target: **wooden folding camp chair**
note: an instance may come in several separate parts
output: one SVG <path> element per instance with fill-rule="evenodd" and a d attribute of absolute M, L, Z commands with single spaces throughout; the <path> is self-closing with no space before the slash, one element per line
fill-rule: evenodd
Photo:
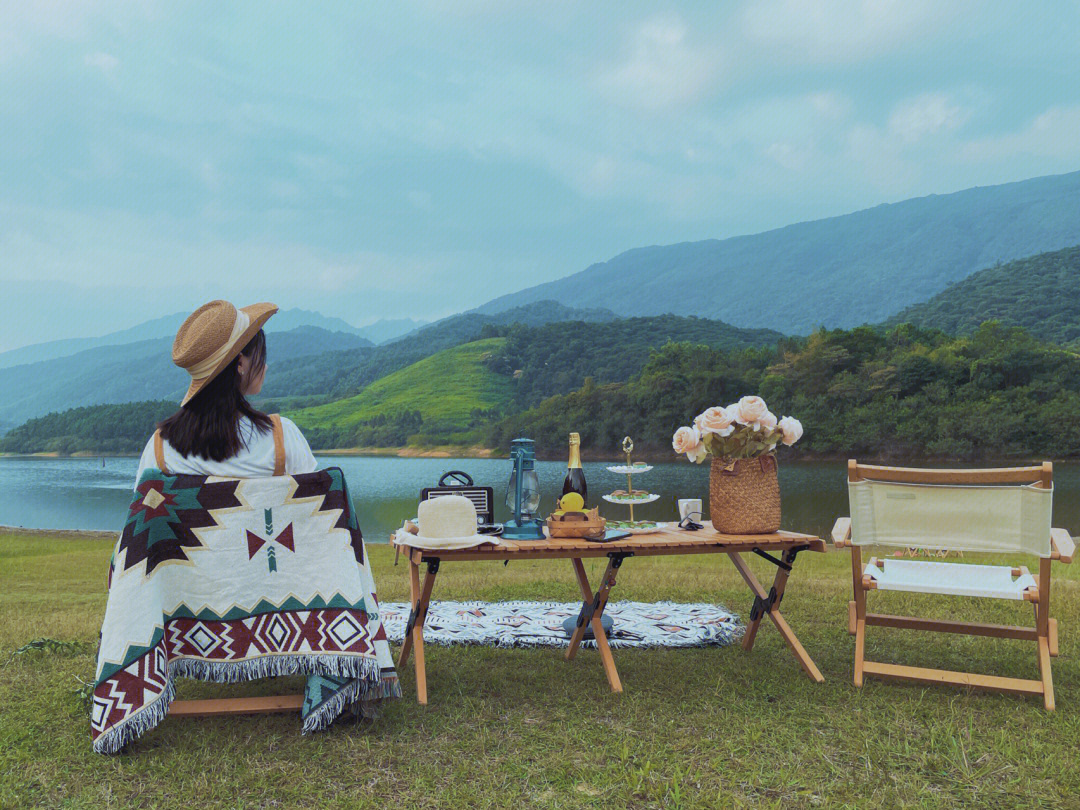
<path fill-rule="evenodd" d="M 1067 530 L 1051 528 L 1052 463 L 1031 467 L 958 470 L 938 470 L 861 465 L 850 459 L 848 477 L 851 517 L 837 519 L 832 535 L 836 547 L 851 547 L 854 600 L 849 603 L 849 632 L 856 637 L 854 683 L 861 687 L 865 675 L 1002 690 L 1022 694 L 1042 694 L 1047 711 L 1055 708 L 1050 658 L 1058 653 L 1057 620 L 1050 618 L 1051 561 L 1071 562 L 1075 546 Z M 1040 679 L 1032 680 L 897 665 L 864 660 L 866 626 L 879 626 L 1037 641 Z M 1034 603 L 1035 628 L 925 619 L 867 612 L 866 595 L 871 589 L 1020 600 Z M 862 546 L 1028 554 L 1039 556 L 1039 574 L 1033 577 L 1027 568 L 873 557 L 863 568 Z"/>

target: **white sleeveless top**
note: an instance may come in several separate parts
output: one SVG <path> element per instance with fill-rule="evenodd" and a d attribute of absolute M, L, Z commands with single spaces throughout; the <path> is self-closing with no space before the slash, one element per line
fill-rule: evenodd
<path fill-rule="evenodd" d="M 168 474 L 208 475 L 235 478 L 250 478 L 267 477 L 277 474 L 298 474 L 316 471 L 318 465 L 305 438 L 297 426 L 287 418 L 274 415 L 273 419 L 280 420 L 280 437 L 276 443 L 276 431 L 259 432 L 247 417 L 240 417 L 238 426 L 243 446 L 237 454 L 222 461 L 209 460 L 199 456 L 182 457 L 166 440 L 162 439 L 162 454 Z M 155 434 L 148 442 L 141 455 L 135 485 L 146 469 L 159 468 L 155 450 Z M 283 452 L 283 469 L 277 470 L 278 451 L 277 446 L 279 441 Z"/>

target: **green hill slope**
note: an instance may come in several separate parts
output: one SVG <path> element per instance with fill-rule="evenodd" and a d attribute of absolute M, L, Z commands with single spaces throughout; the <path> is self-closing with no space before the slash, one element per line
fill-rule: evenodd
<path fill-rule="evenodd" d="M 948 288 L 926 302 L 909 307 L 890 320 L 890 324 L 909 322 L 924 328 L 938 328 L 950 334 L 970 334 L 984 321 L 997 320 L 1004 324 L 1021 326 L 1040 339 L 1060 344 L 1080 342 L 1080 245 L 984 269 Z"/>
<path fill-rule="evenodd" d="M 449 317 L 376 347 L 324 353 L 317 357 L 276 363 L 264 389 L 264 395 L 272 398 L 313 395 L 341 398 L 352 396 L 376 380 L 445 349 L 490 336 L 480 334 L 485 328 L 504 327 L 516 324 L 533 327 L 554 322 L 583 321 L 611 321 L 616 319 L 615 313 L 600 309 L 585 310 L 568 307 L 553 301 L 543 301 L 488 316 L 468 313 Z"/>
<path fill-rule="evenodd" d="M 480 429 L 510 405 L 513 395 L 513 379 L 490 369 L 489 364 L 506 343 L 504 338 L 490 338 L 444 350 L 373 382 L 357 395 L 314 407 L 301 409 L 288 414 L 307 434 L 313 446 L 391 446 L 413 441 L 437 443 L 464 443 L 480 440 Z"/>

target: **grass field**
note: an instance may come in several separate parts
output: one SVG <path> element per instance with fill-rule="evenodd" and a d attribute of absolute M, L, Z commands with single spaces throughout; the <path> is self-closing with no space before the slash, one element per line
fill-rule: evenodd
<path fill-rule="evenodd" d="M 488 410 L 504 406 L 512 395 L 512 381 L 509 377 L 492 372 L 482 362 L 505 343 L 504 338 L 490 338 L 447 349 L 373 382 L 357 395 L 318 406 L 288 412 L 288 416 L 303 428 L 324 428 L 350 426 L 382 416 L 393 416 L 406 411 L 418 411 L 425 421 L 435 420 L 466 427 L 474 410 Z"/>
<path fill-rule="evenodd" d="M 73 693 L 78 678 L 92 677 L 93 651 L 105 603 L 104 576 L 110 540 L 0 535 L 0 807 L 128 808 L 189 807 L 207 808 L 770 807 L 1080 807 L 1080 770 L 1072 760 L 1080 740 L 1080 652 L 1075 641 L 1080 621 L 1077 578 L 1067 566 L 1056 566 L 1055 608 L 1061 627 L 1061 653 L 1054 663 L 1058 710 L 1046 714 L 1039 699 L 871 681 L 860 691 L 851 685 L 852 640 L 845 631 L 850 571 L 847 554 L 802 555 L 788 589 L 783 610 L 827 679 L 821 686 L 806 679 L 771 626 L 765 626 L 752 654 L 738 648 L 615 652 L 626 693 L 612 696 L 593 650 L 567 664 L 559 651 L 428 647 L 430 706 L 416 705 L 411 670 L 401 673 L 405 698 L 388 705 L 370 728 L 343 723 L 320 735 L 302 738 L 297 715 L 198 720 L 168 719 L 122 755 L 109 758 L 91 753 L 87 715 Z M 1032 677 L 1037 673 L 1033 644 L 873 629 L 867 655 L 887 660 Z M 722 602 L 746 616 L 749 594 L 724 558 L 628 559 L 614 598 Z M 443 566 L 435 598 L 574 599 L 576 590 L 566 561 Z M 994 622 L 1030 622 L 1030 606 L 873 593 L 871 606 Z M 406 599 L 406 571 L 386 545 L 369 548 L 382 600 Z M 299 680 L 229 687 L 181 682 L 180 695 L 265 694 L 300 688 Z M 39 636 L 83 643 L 81 650 L 12 654 L 16 648 Z M 772 576 L 766 563 L 754 560 L 760 576 Z"/>

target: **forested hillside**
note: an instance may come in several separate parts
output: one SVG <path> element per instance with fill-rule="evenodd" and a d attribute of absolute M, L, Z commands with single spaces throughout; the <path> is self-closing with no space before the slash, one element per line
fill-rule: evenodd
<path fill-rule="evenodd" d="M 13 453 L 55 452 L 66 455 L 79 452 L 108 453 L 140 453 L 158 422 L 175 411 L 179 405 L 176 401 L 158 400 L 122 404 L 82 407 L 29 420 L 0 439 L 0 450 Z"/>
<path fill-rule="evenodd" d="M 666 315 L 644 318 L 630 318 L 607 323 L 561 323 L 532 328 L 516 326 L 500 330 L 489 328 L 486 333 L 505 334 L 508 339 L 504 347 L 492 360 L 492 367 L 515 376 L 515 403 L 520 407 L 529 407 L 552 395 L 569 392 L 581 386 L 589 376 L 596 382 L 625 381 L 641 370 L 649 359 L 650 351 L 669 342 L 689 342 L 727 350 L 756 346 L 772 346 L 783 337 L 780 333 L 764 329 L 739 329 L 719 321 Z"/>
<path fill-rule="evenodd" d="M 573 391 L 591 374 L 605 380 L 625 381 L 643 367 L 651 350 L 669 341 L 688 340 L 722 348 L 773 344 L 781 335 L 767 330 L 740 330 L 717 321 L 670 316 L 597 322 L 572 321 L 543 325 L 543 317 L 579 312 L 554 305 L 538 313 L 516 313 L 512 325 L 499 325 L 499 318 L 460 316 L 387 346 L 306 355 L 295 360 L 278 361 L 283 334 L 270 334 L 270 371 L 259 403 L 266 409 L 291 414 L 299 412 L 314 447 L 399 446 L 411 441 L 441 444 L 481 441 L 485 427 L 507 414 L 536 403 L 548 395 Z M 32 432 L 4 447 L 16 453 L 58 449 L 44 438 L 69 435 L 64 428 L 57 434 L 38 424 Z M 368 379 L 355 394 L 344 396 L 320 394 L 318 381 L 335 372 L 347 379 Z M 183 389 L 184 374 L 177 372 L 176 400 Z M 119 433 L 113 437 L 130 443 L 135 437 Z M 542 323 L 538 326 L 525 326 L 516 319 Z M 76 449 L 97 449 L 83 442 Z M 586 317 L 606 317 L 604 313 L 592 312 Z M 340 379 L 336 387 L 349 389 Z M 126 372 L 117 370 L 119 381 Z"/>
<path fill-rule="evenodd" d="M 507 418 L 490 432 L 489 446 L 504 447 L 516 435 L 529 435 L 541 447 L 563 447 L 567 431 L 579 431 L 584 446 L 613 454 L 623 436 L 631 434 L 641 446 L 662 458 L 670 453 L 671 433 L 710 405 L 725 405 L 748 393 L 760 393 L 777 415 L 792 415 L 804 422 L 805 436 L 796 448 L 783 450 L 785 455 L 814 454 L 906 459 L 935 456 L 972 460 L 1012 457 L 1072 457 L 1080 455 L 1080 356 L 1040 342 L 1020 329 L 991 324 L 983 325 L 970 337 L 952 338 L 938 331 L 903 325 L 886 334 L 869 328 L 817 332 L 805 339 L 787 339 L 776 349 L 752 349 L 730 352 L 684 343 L 667 345 L 653 353 L 643 372 L 629 382 L 597 385 L 590 380 L 575 393 L 550 398 L 535 408 Z"/>
<path fill-rule="evenodd" d="M 891 320 L 891 324 L 909 322 L 923 327 L 940 329 L 950 334 L 970 334 L 985 321 L 997 320 L 1004 324 L 1022 326 L 1035 336 L 1053 343 L 1066 344 L 1080 342 L 1080 245 L 1058 251 L 1045 253 L 985 269 L 952 286 L 925 302 L 908 308 Z"/>
<path fill-rule="evenodd" d="M 1080 356 L 1038 340 L 1021 329 L 988 322 L 969 336 L 956 338 L 904 324 L 888 331 L 866 327 L 818 332 L 806 338 L 785 338 L 776 346 L 723 350 L 692 342 L 671 342 L 651 351 L 643 368 L 628 381 L 599 384 L 588 378 L 578 390 L 545 399 L 539 405 L 522 411 L 513 388 L 524 378 L 489 368 L 511 339 L 488 339 L 451 349 L 387 378 L 355 398 L 289 414 L 304 426 L 314 446 L 480 443 L 502 449 L 519 434 L 535 438 L 539 448 L 564 448 L 566 432 L 579 431 L 586 450 L 613 455 L 621 438 L 629 433 L 653 458 L 669 458 L 671 433 L 709 405 L 730 403 L 746 393 L 761 393 L 777 415 L 794 415 L 807 429 L 803 441 L 784 455 L 826 455 L 909 460 L 927 456 L 964 460 L 1080 456 Z M 173 401 L 81 409 L 33 421 L 0 440 L 0 450 L 13 451 L 140 450 L 155 421 L 175 408 Z"/>
<path fill-rule="evenodd" d="M 818 327 L 847 327 L 883 321 L 908 306 L 923 301 L 981 268 L 1080 243 L 1080 172 L 907 200 L 828 219 L 797 224 L 755 235 L 634 249 L 568 277 L 496 299 L 477 309 L 488 314 L 541 299 L 573 300 L 578 306 L 606 306 L 618 300 L 621 315 L 692 314 L 715 318 L 737 326 L 774 329 L 790 334 L 806 334 Z"/>

